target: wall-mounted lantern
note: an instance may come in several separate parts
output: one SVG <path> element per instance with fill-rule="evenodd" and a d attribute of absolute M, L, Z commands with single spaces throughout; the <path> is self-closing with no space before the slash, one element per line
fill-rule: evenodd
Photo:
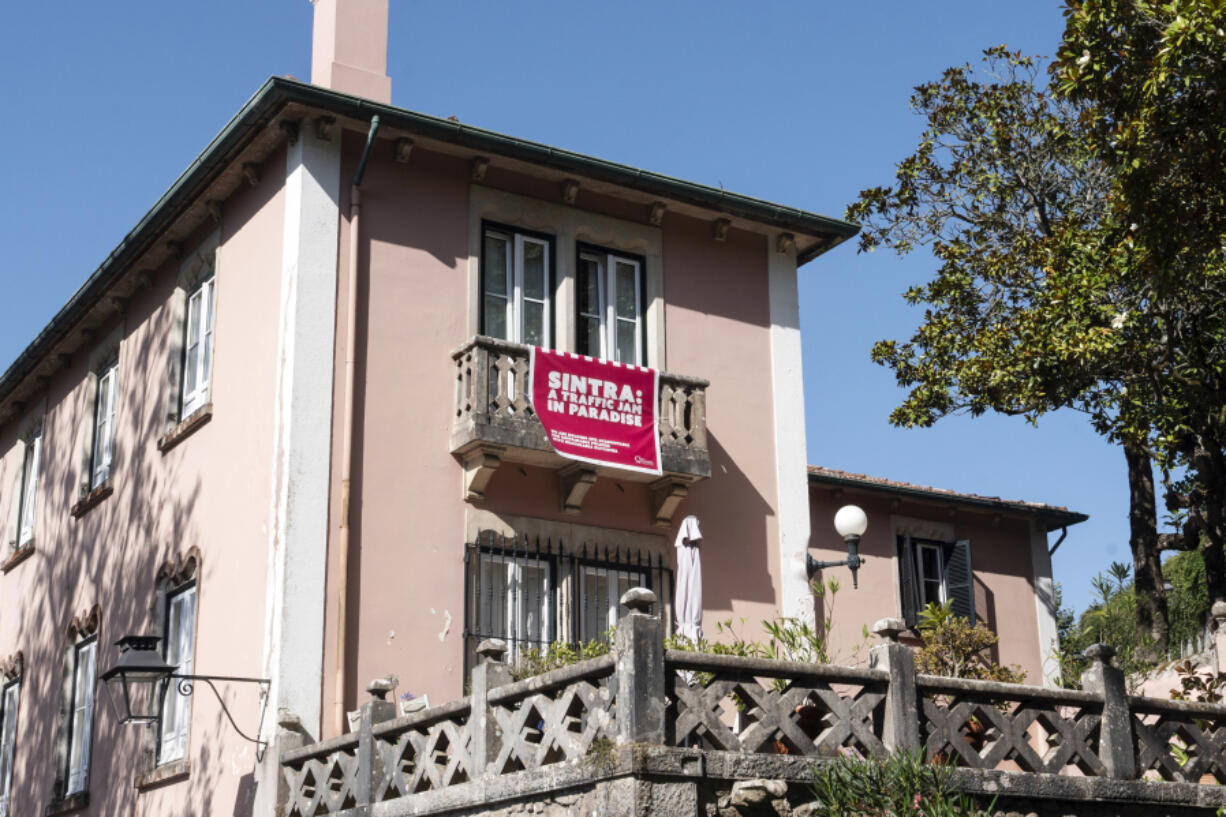
<path fill-rule="evenodd" d="M 120 649 L 120 656 L 116 664 L 101 675 L 113 708 L 119 723 L 148 725 L 160 722 L 170 682 L 175 681 L 179 694 L 187 696 L 193 694 L 195 682 L 205 682 L 215 694 L 223 712 L 237 733 L 245 739 L 257 745 L 256 760 L 261 761 L 268 742 L 250 736 L 239 729 L 214 683 L 218 682 L 259 684 L 263 692 L 267 693 L 270 682 L 266 679 L 241 677 L 192 675 L 177 674 L 177 667 L 167 664 L 158 649 L 160 637 L 127 635 L 115 642 Z M 261 727 L 268 700 L 265 693 L 261 706 Z"/>
<path fill-rule="evenodd" d="M 868 521 L 865 512 L 856 505 L 845 505 L 835 513 L 834 527 L 846 544 L 848 555 L 846 560 L 829 562 L 816 560 L 809 554 L 806 562 L 808 578 L 812 579 L 815 573 L 825 568 L 847 566 L 851 571 L 854 589 L 858 588 L 858 570 L 866 560 L 859 556 L 859 540 L 867 529 Z"/>

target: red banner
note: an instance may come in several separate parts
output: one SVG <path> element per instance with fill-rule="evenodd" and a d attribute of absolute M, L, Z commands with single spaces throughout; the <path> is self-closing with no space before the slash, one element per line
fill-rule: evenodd
<path fill-rule="evenodd" d="M 571 459 L 657 475 L 661 474 L 659 442 L 655 414 L 658 403 L 658 375 L 656 370 L 533 347 L 531 363 L 532 377 L 531 395 L 533 408 L 543 425 L 550 443 L 558 454 Z"/>

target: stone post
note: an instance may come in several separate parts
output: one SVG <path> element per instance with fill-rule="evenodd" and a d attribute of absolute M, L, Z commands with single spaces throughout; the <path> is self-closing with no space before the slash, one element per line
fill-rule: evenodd
<path fill-rule="evenodd" d="M 1215 672 L 1219 673 L 1226 672 L 1226 601 L 1217 601 L 1212 605 L 1211 612 L 1214 630 L 1213 634 L 1214 642 Z"/>
<path fill-rule="evenodd" d="M 884 618 L 874 624 L 873 632 L 885 641 L 871 649 L 870 663 L 873 668 L 888 670 L 889 676 L 883 730 L 883 743 L 888 751 L 918 751 L 922 748 L 919 731 L 919 713 L 914 656 L 910 647 L 899 643 L 898 635 L 906 629 L 905 621 L 898 618 Z"/>
<path fill-rule="evenodd" d="M 379 793 L 377 789 L 384 781 L 384 771 L 382 757 L 375 745 L 372 730 L 375 725 L 396 717 L 396 702 L 386 700 L 387 694 L 395 689 L 391 679 L 383 678 L 372 680 L 366 689 L 372 698 L 360 708 L 358 755 L 358 771 L 355 781 L 355 798 L 357 805 L 367 805 L 375 802 Z"/>
<path fill-rule="evenodd" d="M 1124 673 L 1110 663 L 1116 651 L 1109 645 L 1098 643 L 1086 648 L 1085 657 L 1091 660 L 1091 666 L 1080 676 L 1084 691 L 1100 694 L 1103 699 L 1103 711 L 1100 729 L 1099 756 L 1105 766 L 1106 776 L 1115 779 L 1135 779 L 1137 775 L 1135 743 Z"/>
<path fill-rule="evenodd" d="M 312 741 L 300 717 L 287 708 L 283 708 L 278 711 L 276 736 L 272 747 L 278 758 L 283 754 L 303 747 Z M 277 771 L 276 814 L 287 814 L 291 797 L 289 785 L 284 771 L 278 760 Z"/>
<path fill-rule="evenodd" d="M 508 649 L 505 641 L 498 639 L 485 639 L 477 647 L 477 664 L 471 672 L 471 712 L 469 720 L 471 739 L 471 772 L 474 778 L 482 776 L 486 773 L 488 764 L 496 758 L 500 745 L 500 734 L 497 723 L 488 704 L 488 693 L 495 688 L 511 682 L 510 669 L 504 661 Z"/>
<path fill-rule="evenodd" d="M 617 730 L 620 743 L 641 742 L 663 744 L 665 736 L 665 688 L 663 646 L 663 624 L 659 617 L 649 614 L 656 601 L 655 593 L 638 586 L 627 591 L 619 601 L 632 611 L 617 623 L 614 644 L 616 660 L 617 685 Z"/>

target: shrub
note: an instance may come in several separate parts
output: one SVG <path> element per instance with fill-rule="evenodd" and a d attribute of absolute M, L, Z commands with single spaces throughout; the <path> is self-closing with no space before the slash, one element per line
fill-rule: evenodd
<path fill-rule="evenodd" d="M 965 618 L 952 614 L 952 604 L 948 602 L 943 605 L 931 603 L 920 612 L 918 628 L 923 645 L 916 655 L 916 667 L 919 672 L 934 675 L 1022 684 L 1027 674 L 1019 666 L 1003 667 L 991 660 L 987 653 L 999 640 L 998 636 L 981 623 L 973 625 Z"/>
<path fill-rule="evenodd" d="M 991 817 L 994 813 L 994 802 L 983 809 L 968 795 L 957 790 L 951 765 L 926 763 L 921 753 L 899 752 L 884 758 L 841 757 L 812 768 L 813 793 L 816 799 L 813 817 L 938 817 Z"/>

